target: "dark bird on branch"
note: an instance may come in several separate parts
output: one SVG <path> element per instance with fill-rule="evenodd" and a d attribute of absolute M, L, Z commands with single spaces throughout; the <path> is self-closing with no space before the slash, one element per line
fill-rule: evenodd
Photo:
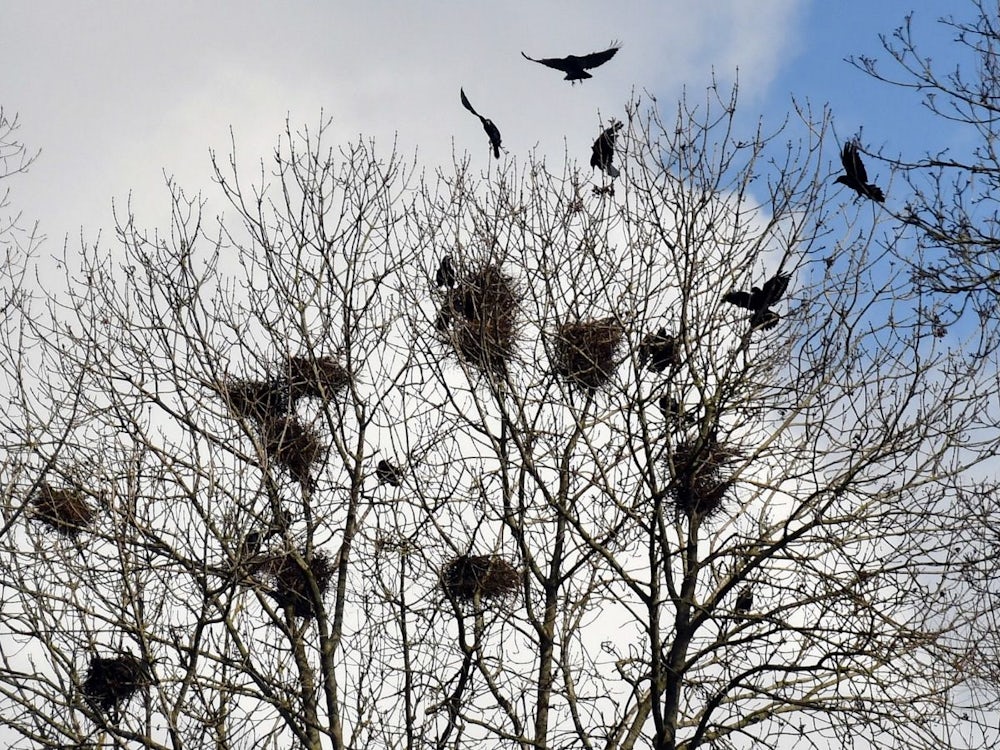
<path fill-rule="evenodd" d="M 586 70 L 595 68 L 605 63 L 613 57 L 620 48 L 619 43 L 612 43 L 611 47 L 603 51 L 595 52 L 581 56 L 572 55 L 562 58 L 552 58 L 536 59 L 528 56 L 522 51 L 522 56 L 526 59 L 561 71 L 567 74 L 563 80 L 569 80 L 574 83 L 578 80 L 582 80 L 593 77 Z"/>
<path fill-rule="evenodd" d="M 697 415 L 689 411 L 685 411 L 683 406 L 677 398 L 665 394 L 659 398 L 658 405 L 666 421 L 672 426 L 678 428 L 693 427 L 698 421 Z"/>
<path fill-rule="evenodd" d="M 618 131 L 623 127 L 623 123 L 614 120 L 609 128 L 603 130 L 592 146 L 592 155 L 590 161 L 591 168 L 599 168 L 614 180 L 620 173 L 613 165 L 615 150 L 615 142 Z"/>
<path fill-rule="evenodd" d="M 678 358 L 677 343 L 674 337 L 668 334 L 665 327 L 661 326 L 657 332 L 649 334 L 644 338 L 639 348 L 640 365 L 644 365 L 648 362 L 651 369 L 657 372 L 663 372 L 672 364 L 678 364 Z"/>
<path fill-rule="evenodd" d="M 737 619 L 741 619 L 749 613 L 753 606 L 753 595 L 751 587 L 745 587 L 737 596 L 735 604 L 735 611 L 737 615 Z"/>
<path fill-rule="evenodd" d="M 777 303 L 786 291 L 790 280 L 790 275 L 778 273 L 766 282 L 762 289 L 754 286 L 750 292 L 742 291 L 732 291 L 724 296 L 724 300 L 729 303 L 752 311 L 751 322 L 752 327 L 768 330 L 776 326 L 780 318 L 779 314 L 769 309 L 773 305 Z"/>
<path fill-rule="evenodd" d="M 440 262 L 435 275 L 435 282 L 438 287 L 454 287 L 456 282 L 456 273 L 453 264 L 452 259 L 450 255 L 445 255 Z"/>
<path fill-rule="evenodd" d="M 471 113 L 479 118 L 489 138 L 494 157 L 499 159 L 500 155 L 501 141 L 501 135 L 499 130 L 493 121 L 479 114 L 473 107 L 464 93 L 464 89 L 460 89 L 461 101 L 464 107 Z"/>
<path fill-rule="evenodd" d="M 375 473 L 378 480 L 379 484 L 388 484 L 394 487 L 399 487 L 402 482 L 402 475 L 401 471 L 387 460 L 381 459 L 377 464 Z"/>
<path fill-rule="evenodd" d="M 884 193 L 877 185 L 868 183 L 868 176 L 864 165 L 859 155 L 857 141 L 852 140 L 844 144 L 841 155 L 842 162 L 845 174 L 838 177 L 835 182 L 845 185 L 856 192 L 862 197 L 866 197 L 879 203 L 883 203 L 885 199 Z"/>

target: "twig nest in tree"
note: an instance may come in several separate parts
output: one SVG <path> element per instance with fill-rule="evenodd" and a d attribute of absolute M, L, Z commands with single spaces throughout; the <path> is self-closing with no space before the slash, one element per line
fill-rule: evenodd
<path fill-rule="evenodd" d="M 554 338 L 553 363 L 556 372 L 575 385 L 588 390 L 595 390 L 605 385 L 613 376 L 617 363 L 617 354 L 623 340 L 623 328 L 615 317 L 563 324 L 557 330 Z"/>
<path fill-rule="evenodd" d="M 265 421 L 261 431 L 264 448 L 270 459 L 285 469 L 292 477 L 305 486 L 310 485 L 312 468 L 319 460 L 325 448 L 314 430 L 304 425 L 295 416 Z"/>
<path fill-rule="evenodd" d="M 448 290 L 434 326 L 445 340 L 452 344 L 458 356 L 464 361 L 483 370 L 502 373 L 515 353 L 519 313 L 518 295 L 513 279 L 497 266 L 487 265 L 477 271 L 464 274 L 457 279 L 456 285 Z"/>
<path fill-rule="evenodd" d="M 92 657 L 86 678 L 81 688 L 82 693 L 92 699 L 100 707 L 105 710 L 116 709 L 138 690 L 151 684 L 148 666 L 129 652 L 115 657 Z"/>
<path fill-rule="evenodd" d="M 711 516 L 722 508 L 726 497 L 733 484 L 726 466 L 740 457 L 741 453 L 734 447 L 719 443 L 712 438 L 680 442 L 671 453 L 672 480 L 669 486 L 669 492 L 678 510 L 689 516 Z"/>
<path fill-rule="evenodd" d="M 347 387 L 350 382 L 349 373 L 341 364 L 331 357 L 290 356 L 287 361 L 288 391 L 293 402 L 301 398 L 315 398 L 329 400 L 333 395 Z"/>
<path fill-rule="evenodd" d="M 441 574 L 442 585 L 450 596 L 463 601 L 471 601 L 477 597 L 481 600 L 503 598 L 516 594 L 520 585 L 520 575 L 517 569 L 501 557 L 495 555 L 475 556 L 462 555 L 448 562 Z"/>
<path fill-rule="evenodd" d="M 281 418 L 289 413 L 290 407 L 288 385 L 283 379 L 273 379 L 264 381 L 236 379 L 226 380 L 218 390 L 219 394 L 225 401 L 230 411 L 235 417 L 254 421 L 260 423 Z"/>
<path fill-rule="evenodd" d="M 93 508 L 87 503 L 83 490 L 76 488 L 56 488 L 43 481 L 32 499 L 33 517 L 52 530 L 66 537 L 74 537 L 91 524 L 96 514 Z"/>
<path fill-rule="evenodd" d="M 267 593 L 282 607 L 291 607 L 296 617 L 314 618 L 318 609 L 312 587 L 313 582 L 320 596 L 326 593 L 336 567 L 323 552 L 316 552 L 306 564 L 304 555 L 285 554 L 272 556 L 261 562 L 256 570 L 270 581 L 271 588 Z"/>

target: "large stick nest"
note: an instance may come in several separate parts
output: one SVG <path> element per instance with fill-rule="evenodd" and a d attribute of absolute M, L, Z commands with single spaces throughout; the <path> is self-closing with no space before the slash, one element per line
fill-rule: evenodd
<path fill-rule="evenodd" d="M 106 710 L 114 709 L 127 700 L 138 690 L 151 684 L 148 666 L 132 654 L 127 653 L 114 657 L 92 657 L 86 678 L 81 688 L 83 694 L 91 698 L 102 708 Z"/>
<path fill-rule="evenodd" d="M 264 448 L 270 459 L 288 471 L 290 475 L 304 486 L 311 485 L 311 469 L 320 459 L 324 450 L 323 443 L 313 429 L 304 425 L 295 417 L 287 417 L 268 421 L 263 424 L 261 434 Z"/>
<path fill-rule="evenodd" d="M 596 390 L 609 382 L 616 368 L 618 351 L 623 341 L 624 333 L 622 326 L 614 317 L 563 324 L 556 331 L 552 355 L 555 371 L 574 385 L 589 390 Z"/>
<path fill-rule="evenodd" d="M 517 290 L 512 277 L 503 273 L 499 266 L 487 265 L 477 271 L 461 276 L 456 285 L 447 292 L 435 325 L 440 334 L 451 344 L 462 360 L 483 370 L 503 373 L 515 353 L 519 315 Z"/>
<path fill-rule="evenodd" d="M 323 552 L 315 552 L 305 568 L 300 560 L 305 556 L 289 553 L 271 556 L 258 565 L 258 571 L 267 578 L 271 586 L 267 593 L 282 607 L 291 607 L 296 616 L 306 618 L 315 617 L 318 608 L 310 582 L 314 582 L 321 597 L 328 589 L 336 567 Z"/>
<path fill-rule="evenodd" d="M 741 457 L 741 452 L 735 448 L 710 438 L 706 440 L 688 441 L 680 443 L 673 449 L 671 462 L 672 480 L 669 486 L 669 492 L 678 511 L 690 516 L 708 517 L 721 510 L 733 484 L 728 465 Z"/>
<path fill-rule="evenodd" d="M 328 400 L 336 393 L 346 388 L 350 382 L 350 377 L 346 369 L 332 357 L 290 356 L 287 361 L 288 388 L 292 402 L 304 397 Z"/>
<path fill-rule="evenodd" d="M 218 390 L 233 415 L 239 418 L 251 420 L 260 423 L 286 416 L 290 409 L 289 393 L 287 383 L 281 379 L 272 379 L 263 381 L 232 378 L 224 382 Z"/>
<path fill-rule="evenodd" d="M 442 586 L 450 596 L 463 601 L 471 601 L 477 598 L 481 600 L 503 598 L 514 595 L 519 589 L 521 577 L 517 569 L 504 559 L 496 555 L 474 556 L 461 555 L 448 562 L 441 574 Z"/>
<path fill-rule="evenodd" d="M 32 498 L 33 517 L 52 530 L 66 537 L 75 537 L 81 531 L 89 527 L 97 512 L 86 502 L 84 490 L 77 488 L 61 488 L 53 487 L 43 481 Z"/>

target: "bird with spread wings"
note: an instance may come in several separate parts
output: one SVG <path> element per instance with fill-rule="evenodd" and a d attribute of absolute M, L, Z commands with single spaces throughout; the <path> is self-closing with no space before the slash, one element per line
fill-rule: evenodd
<path fill-rule="evenodd" d="M 579 80 L 583 80 L 593 77 L 587 70 L 601 66 L 611 59 L 620 48 L 620 44 L 614 41 L 608 49 L 581 56 L 571 55 L 561 58 L 548 58 L 538 59 L 530 57 L 522 51 L 522 56 L 527 60 L 541 64 L 560 71 L 566 74 L 564 80 L 568 80 L 574 83 Z"/>

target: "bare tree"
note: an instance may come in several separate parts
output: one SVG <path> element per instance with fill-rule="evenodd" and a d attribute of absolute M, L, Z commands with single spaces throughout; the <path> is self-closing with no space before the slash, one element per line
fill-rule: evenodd
<path fill-rule="evenodd" d="M 115 248 L 88 247 L 44 315 L 23 322 L 23 344 L 39 353 L 3 425 L 16 447 L 6 471 L 8 530 L 0 550 L 4 643 L 0 697 L 12 747 L 389 747 L 648 748 L 842 746 L 852 737 L 884 747 L 938 747 L 960 712 L 970 614 L 951 605 L 966 520 L 949 511 L 996 437 L 988 409 L 997 394 L 989 359 L 943 346 L 861 210 L 844 216 L 828 203 L 823 152 L 827 118 L 800 111 L 803 140 L 739 125 L 735 99 L 712 88 L 697 106 L 683 100 L 674 119 L 632 105 L 615 145 L 625 153 L 615 195 L 586 189 L 587 169 L 553 174 L 540 162 L 478 178 L 465 163 L 430 183 L 397 156 L 360 143 L 335 152 L 323 146 L 323 130 L 289 133 L 271 168 L 250 185 L 236 162 L 216 162 L 217 182 L 230 207 L 218 223 L 173 184 L 170 230 L 147 234 L 129 213 L 120 217 Z M 789 277 L 787 294 L 766 294 L 765 316 L 727 303 L 731 291 L 760 286 L 780 273 Z M 435 278 L 445 255 L 451 272 Z"/>
<path fill-rule="evenodd" d="M 951 59 L 932 58 L 921 51 L 919 35 L 914 32 L 914 14 L 906 16 L 901 27 L 880 39 L 890 61 L 887 66 L 874 57 L 858 56 L 850 62 L 877 80 L 913 91 L 933 115 L 961 128 L 963 143 L 948 148 L 932 145 L 923 156 L 888 159 L 905 180 L 909 196 L 902 218 L 907 226 L 916 229 L 919 246 L 914 267 L 917 279 L 929 290 L 968 294 L 980 310 L 994 309 L 1000 288 L 1000 265 L 996 262 L 1000 241 L 996 195 L 1000 180 L 1000 158 L 998 154 L 1000 89 L 1000 13 L 994 4 L 969 0 L 967 17 L 948 16 L 936 20 L 954 43 Z"/>

